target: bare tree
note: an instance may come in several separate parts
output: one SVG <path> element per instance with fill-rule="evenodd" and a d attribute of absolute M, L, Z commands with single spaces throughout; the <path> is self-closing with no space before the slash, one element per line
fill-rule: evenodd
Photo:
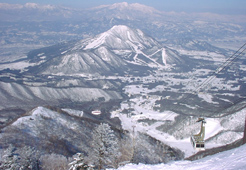
<path fill-rule="evenodd" d="M 134 154 L 134 146 L 133 139 L 130 137 L 126 137 L 120 141 L 119 151 L 121 154 L 119 158 L 118 163 L 120 165 L 124 165 L 131 162 L 133 158 Z"/>
<path fill-rule="evenodd" d="M 65 170 L 69 169 L 68 162 L 69 164 L 69 161 L 65 156 L 57 154 L 51 153 L 53 154 L 46 154 L 42 156 L 41 156 L 40 160 L 41 164 L 41 168 L 45 170 Z"/>

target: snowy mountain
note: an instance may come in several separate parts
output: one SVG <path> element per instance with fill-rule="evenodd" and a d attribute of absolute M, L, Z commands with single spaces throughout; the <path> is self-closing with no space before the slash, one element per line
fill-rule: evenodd
<path fill-rule="evenodd" d="M 117 3 L 110 5 L 104 5 L 92 8 L 87 12 L 91 13 L 95 13 L 93 19 L 97 19 L 102 18 L 102 16 L 106 17 L 108 19 L 115 20 L 113 19 L 130 20 L 134 20 L 144 18 L 149 20 L 150 19 L 156 17 L 156 18 L 160 18 L 161 17 L 163 13 L 157 10 L 152 7 L 137 3 L 128 4 L 127 2 L 123 2 L 121 3 Z"/>
<path fill-rule="evenodd" d="M 127 19 L 134 20 L 137 18 L 141 18 L 148 17 L 150 12 L 152 14 L 151 18 L 156 17 L 161 17 L 162 14 L 163 13 L 151 7 L 136 3 L 130 4 L 126 2 L 117 3 L 110 5 L 104 5 L 96 7 L 89 9 L 75 9 L 61 6 L 49 5 L 43 5 L 35 3 L 27 3 L 23 5 L 17 4 L 0 3 L 1 20 L 6 21 L 16 21 L 21 20 L 28 21 L 32 21 L 36 20 L 41 21 L 72 19 L 72 20 L 81 18 L 92 19 L 99 19 L 104 16 L 109 19 L 115 18 L 116 19 Z"/>
<path fill-rule="evenodd" d="M 231 65 L 211 78 L 220 64 L 224 63 L 235 51 L 229 49 L 237 50 L 245 35 L 245 26 L 233 23 L 224 23 L 227 19 L 216 22 L 210 17 L 205 19 L 198 14 L 193 16 L 183 13 L 173 13 L 161 12 L 153 8 L 139 4 L 129 4 L 124 2 L 110 5 L 105 5 L 82 11 L 69 8 L 49 5 L 40 5 L 32 3 L 21 5 L 0 4 L 0 26 L 2 30 L 0 45 L 0 145 L 6 147 L 10 143 L 18 145 L 28 145 L 69 156 L 77 151 L 89 152 L 90 146 L 91 130 L 100 122 L 109 122 L 119 137 L 128 133 L 132 136 L 136 131 L 136 154 L 133 163 L 165 163 L 171 160 L 179 160 L 196 153 L 189 140 L 190 136 L 199 132 L 200 124 L 195 121 L 201 116 L 206 118 L 205 143 L 206 150 L 230 144 L 241 138 L 243 134 L 245 111 L 245 85 L 246 63 L 244 58 L 233 61 Z M 189 168 L 196 165 L 189 162 L 178 162 L 173 164 L 153 166 L 156 168 L 168 166 L 176 166 L 180 168 Z M 95 110 L 100 111 L 100 115 L 90 114 Z M 143 170 L 150 167 L 146 165 L 139 165 Z M 138 168 L 132 164 L 125 168 Z"/>
<path fill-rule="evenodd" d="M 0 9 L 3 10 L 8 10 L 23 9 L 36 9 L 45 11 L 46 10 L 52 10 L 56 7 L 55 6 L 49 5 L 39 5 L 35 3 L 27 3 L 24 5 L 16 4 L 0 3 Z"/>
<path fill-rule="evenodd" d="M 107 101 L 114 99 L 122 99 L 121 95 L 117 92 L 113 91 L 90 87 L 69 87 L 71 88 L 65 87 L 55 88 L 44 86 L 39 86 L 38 84 L 34 85 L 27 85 L 15 83 L 8 83 L 0 82 L 0 93 L 1 99 L 0 108 L 10 107 L 28 108 L 39 105 L 58 105 L 59 103 L 63 103 L 62 100 L 66 103 L 75 102 L 84 102 L 93 100 L 97 100 L 99 98 L 103 98 Z"/>
<path fill-rule="evenodd" d="M 225 43 L 228 49 L 243 41 L 239 38 L 245 36 L 245 29 L 244 24 L 239 24 L 246 20 L 241 16 L 217 16 L 207 14 L 205 18 L 203 14 L 191 14 L 159 11 L 151 7 L 140 4 L 117 3 L 115 4 L 101 6 L 89 9 L 74 9 L 60 6 L 44 5 L 30 3 L 25 5 L 1 4 L 0 13 L 1 30 L 3 30 L 1 38 L 0 44 L 4 46 L 3 54 L 7 53 L 6 50 L 14 45 L 19 47 L 7 50 L 11 53 L 24 48 L 25 52 L 42 47 L 49 46 L 61 42 L 91 37 L 108 30 L 115 25 L 126 25 L 133 28 L 142 30 L 159 41 L 173 40 L 180 39 L 189 38 L 196 40 L 208 41 L 215 44 Z M 29 47 L 32 45 L 37 45 L 37 47 Z M 16 27 L 22 28 L 18 30 L 15 30 Z M 17 55 L 14 53 L 13 57 Z M 15 36 L 11 36 L 13 33 Z"/>
<path fill-rule="evenodd" d="M 59 113 L 51 110 L 47 108 L 41 107 L 37 107 L 31 111 L 25 116 L 18 119 L 7 127 L 2 129 L 2 132 L 0 141 L 2 146 L 9 145 L 2 140 L 6 138 L 10 139 L 11 144 L 15 139 L 20 144 L 31 145 L 36 148 L 41 150 L 47 148 L 52 151 L 58 153 L 62 154 L 67 155 L 71 152 L 76 152 L 77 148 L 90 148 L 86 146 L 90 143 L 91 137 L 91 130 L 97 123 L 93 122 L 87 123 L 88 121 L 79 117 L 72 117 L 66 112 L 59 111 L 61 112 Z M 10 137 L 10 136 L 14 137 L 11 140 Z M 51 144 L 54 142 L 56 145 Z M 18 135 L 18 131 L 20 135 Z M 76 139 L 80 138 L 80 140 Z M 73 144 L 71 143 L 73 140 Z"/>
<path fill-rule="evenodd" d="M 129 4 L 127 2 L 123 2 L 121 3 L 117 3 L 110 5 L 104 5 L 92 8 L 90 9 L 92 10 L 107 9 L 114 10 L 118 10 L 122 11 L 127 10 L 132 10 L 139 11 L 145 13 L 161 13 L 161 12 L 151 7 L 141 4 L 137 3 Z"/>
<path fill-rule="evenodd" d="M 135 75 L 133 76 L 147 75 L 156 70 L 169 68 L 173 66 L 174 68 L 180 63 L 184 61 L 176 54 L 174 50 L 164 47 L 155 40 L 138 29 L 132 29 L 123 25 L 119 25 L 113 27 L 108 31 L 98 35 L 93 38 L 89 38 L 82 40 L 73 41 L 31 51 L 24 57 L 14 61 L 0 64 L 1 80 L 0 92 L 1 96 L 0 109 L 12 108 L 22 108 L 22 113 L 34 107 L 42 105 L 61 105 L 65 104 L 70 105 L 74 103 L 80 103 L 94 101 L 101 99 L 107 102 L 111 100 L 122 100 L 121 89 L 127 80 L 124 76 Z M 1 122 L 4 125 L 12 120 L 8 116 L 4 115 Z M 20 113 L 14 115 L 19 117 Z"/>
<path fill-rule="evenodd" d="M 0 16 L 1 21 L 42 21 L 59 20 L 69 18 L 70 18 L 75 15 L 76 11 L 78 16 L 81 13 L 77 10 L 65 7 L 59 6 L 49 5 L 42 5 L 34 3 L 27 3 L 23 5 L 17 4 L 0 3 Z"/>
<path fill-rule="evenodd" d="M 162 21 L 167 20 L 170 22 L 171 20 L 180 21 L 188 21 L 189 19 L 196 20 L 200 22 L 204 20 L 207 21 L 216 21 L 244 23 L 245 21 L 245 16 L 233 16 L 223 15 L 212 13 L 196 13 L 196 15 L 191 14 L 183 12 L 179 13 L 173 11 L 169 12 L 165 11 L 160 11 L 152 7 L 137 3 L 132 3 L 122 2 L 120 3 L 116 3 L 109 5 L 103 5 L 95 7 L 88 9 L 78 9 L 61 6 L 49 5 L 43 5 L 35 3 L 27 3 L 23 5 L 19 4 L 0 3 L 0 12 L 1 14 L 0 19 L 3 21 L 32 21 L 36 20 L 41 21 L 60 20 L 68 18 L 73 20 L 81 18 L 86 19 L 95 20 L 101 20 L 104 18 L 111 20 L 115 20 L 119 19 L 126 20 L 139 21 L 139 19 L 144 19 L 149 22 L 152 19 L 155 24 L 158 21 Z M 32 11 L 32 15 L 30 15 Z"/>
<path fill-rule="evenodd" d="M 22 59 L 17 62 L 10 63 L 5 66 L 7 68 L 11 68 L 11 64 L 17 66 L 19 62 L 20 66 L 25 62 L 25 66 L 21 68 L 23 73 L 33 74 L 56 75 L 74 75 L 78 74 L 91 75 L 114 75 L 137 74 L 146 74 L 148 70 L 164 68 L 168 67 L 174 64 L 178 65 L 184 62 L 174 51 L 164 47 L 155 40 L 138 29 L 132 29 L 123 25 L 119 25 L 113 27 L 109 30 L 92 38 L 85 39 L 80 41 L 74 41 L 36 50 L 29 52 L 26 59 Z"/>
<path fill-rule="evenodd" d="M 119 139 L 119 140 L 128 134 L 121 132 L 119 121 L 108 118 L 98 116 L 94 116 L 90 113 L 83 113 L 79 110 L 69 109 L 62 109 L 41 107 L 37 107 L 27 113 L 22 117 L 17 119 L 7 126 L 1 129 L 0 144 L 5 147 L 12 143 L 16 145 L 28 145 L 33 147 L 43 153 L 49 153 L 51 152 L 68 156 L 70 156 L 78 152 L 81 152 L 87 155 L 92 151 L 93 147 L 91 144 L 92 138 L 92 132 L 98 125 L 102 121 L 107 121 L 113 128 L 114 132 Z M 134 162 L 137 163 L 141 162 L 144 163 L 154 163 L 165 162 L 176 159 L 181 159 L 182 155 L 180 152 L 166 145 L 161 145 L 154 139 L 145 135 L 140 135 L 135 139 L 140 145 L 136 146 L 136 151 L 134 157 Z M 163 157 L 163 153 L 167 152 L 168 151 L 170 156 Z M 157 151 L 160 153 L 156 153 L 156 157 L 153 157 L 153 153 Z M 9 139 L 7 143 L 5 139 Z"/>

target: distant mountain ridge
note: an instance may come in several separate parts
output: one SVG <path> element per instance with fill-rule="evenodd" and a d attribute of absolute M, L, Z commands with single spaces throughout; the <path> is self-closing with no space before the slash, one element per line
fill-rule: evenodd
<path fill-rule="evenodd" d="M 0 3 L 0 14 L 2 14 L 0 19 L 3 20 L 46 20 L 69 19 L 67 18 L 73 19 L 77 19 L 87 17 L 91 18 L 93 16 L 99 17 L 103 16 L 117 18 L 122 18 L 134 20 L 135 18 L 140 16 L 144 14 L 146 16 L 150 14 L 160 17 L 161 12 L 151 7 L 137 3 L 129 4 L 126 1 L 121 3 L 117 3 L 110 5 L 104 5 L 87 9 L 78 9 L 61 6 L 53 5 L 42 5 L 35 3 L 17 4 Z"/>
<path fill-rule="evenodd" d="M 174 20 L 178 20 L 183 21 L 188 19 L 203 20 L 223 21 L 230 22 L 235 21 L 241 23 L 245 23 L 245 16 L 233 16 L 223 15 L 212 13 L 197 13 L 196 15 L 190 14 L 183 12 L 180 13 L 172 11 L 171 12 L 165 11 L 160 11 L 150 6 L 145 5 L 138 3 L 132 3 L 123 2 L 119 3 L 113 3 L 115 4 L 97 6 L 89 9 L 80 9 L 48 4 L 47 5 L 43 5 L 36 3 L 16 4 L 4 3 L 0 3 L 0 19 L 4 21 L 12 21 L 25 20 L 30 21 L 39 20 L 46 21 L 69 18 L 70 19 L 92 18 L 95 19 L 102 16 L 110 19 L 115 18 L 129 20 L 136 20 L 140 18 L 153 19 L 155 22 L 159 20 L 162 21 L 166 20 L 170 20 L 170 16 Z M 30 16 L 30 11 L 34 12 Z"/>
<path fill-rule="evenodd" d="M 159 11 L 152 7 L 136 3 L 128 3 L 124 2 L 110 5 L 104 5 L 88 9 L 80 9 L 51 5 L 41 5 L 33 3 L 29 3 L 24 5 L 16 4 L 0 4 L 0 21 L 3 26 L 3 41 L 0 41 L 0 45 L 6 45 L 14 43 L 16 40 L 11 37 L 11 34 L 8 34 L 8 29 L 12 29 L 12 27 L 8 28 L 8 26 L 12 21 L 20 27 L 24 27 L 18 32 L 17 40 L 23 43 L 23 41 L 27 43 L 43 44 L 43 46 L 47 46 L 61 42 L 90 37 L 106 31 L 115 25 L 126 25 L 132 28 L 137 28 L 142 30 L 160 41 L 172 40 L 186 38 L 192 38 L 190 39 L 214 42 L 217 38 L 226 39 L 231 38 L 231 36 L 235 36 L 244 35 L 244 21 L 246 21 L 245 16 L 229 16 L 207 13 L 198 13 L 194 14 L 184 13 Z M 37 34 L 38 38 L 32 38 L 33 34 Z M 26 40 L 25 36 L 30 36 L 30 38 Z M 38 23 L 42 21 L 42 25 Z M 56 35 L 52 33 L 56 31 Z"/>
<path fill-rule="evenodd" d="M 132 3 L 130 4 L 126 2 L 123 2 L 119 3 L 115 3 L 111 5 L 103 5 L 94 7 L 89 9 L 90 10 L 105 9 L 105 8 L 113 10 L 113 9 L 120 10 L 124 10 L 128 9 L 129 10 L 136 10 L 141 11 L 145 13 L 150 13 L 148 12 L 154 13 L 154 12 L 158 13 L 162 13 L 161 12 L 152 7 L 137 3 Z M 48 5 L 43 5 L 35 3 L 25 3 L 24 5 L 20 4 L 14 4 L 4 3 L 0 3 L 0 9 L 2 10 L 6 10 L 29 9 L 33 9 L 44 10 L 54 10 L 59 8 L 61 9 L 63 8 L 69 10 L 73 9 L 71 8 L 61 6 L 46 4 Z"/>
<path fill-rule="evenodd" d="M 37 9 L 48 10 L 52 10 L 56 8 L 55 6 L 51 5 L 40 5 L 36 3 L 27 3 L 23 5 L 19 4 L 12 4 L 4 3 L 0 3 L 0 9 L 8 10 L 23 9 Z"/>
<path fill-rule="evenodd" d="M 61 6 L 52 5 L 46 4 L 48 5 L 42 5 L 35 3 L 27 3 L 23 5 L 19 4 L 0 3 L 0 13 L 1 15 L 0 20 L 5 21 L 46 21 L 55 20 L 53 21 L 69 18 L 76 16 L 75 14 L 76 12 L 79 16 L 81 15 L 79 11 L 79 10 Z"/>

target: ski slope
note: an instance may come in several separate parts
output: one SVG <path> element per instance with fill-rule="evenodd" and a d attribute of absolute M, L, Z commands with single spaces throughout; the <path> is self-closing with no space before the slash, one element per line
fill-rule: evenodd
<path fill-rule="evenodd" d="M 149 165 L 141 164 L 135 165 L 137 164 L 130 164 L 126 165 L 123 167 L 118 168 L 118 170 L 166 170 L 164 169 L 178 170 L 182 169 L 183 170 L 196 170 L 200 169 L 221 170 L 244 170 L 246 167 L 246 145 L 243 145 L 239 147 L 238 148 L 226 151 L 210 156 L 208 156 L 199 160 L 193 161 L 177 161 L 166 164 Z"/>

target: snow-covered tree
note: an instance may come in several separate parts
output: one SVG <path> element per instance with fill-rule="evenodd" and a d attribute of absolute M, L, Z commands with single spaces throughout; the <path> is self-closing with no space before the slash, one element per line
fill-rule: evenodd
<path fill-rule="evenodd" d="M 96 164 L 98 165 L 98 169 L 100 169 L 104 168 L 105 165 L 114 167 L 117 165 L 117 161 L 120 154 L 119 155 L 118 139 L 115 135 L 113 130 L 111 129 L 109 125 L 105 123 L 101 123 L 93 132 L 93 138 L 92 145 L 93 149 L 92 156 L 91 156 Z"/>
<path fill-rule="evenodd" d="M 84 162 L 84 155 L 81 153 L 76 153 L 78 154 L 74 155 L 74 162 L 73 160 L 70 164 L 69 162 L 70 167 L 69 170 L 93 170 L 93 168 L 94 167 L 90 166 Z"/>
<path fill-rule="evenodd" d="M 18 157 L 15 153 L 14 153 L 16 149 L 15 148 L 13 145 L 10 145 L 7 149 L 3 151 L 2 157 L 0 163 L 0 170 L 11 170 L 18 169 L 18 163 L 17 163 L 19 158 Z"/>
<path fill-rule="evenodd" d="M 33 148 L 26 146 L 22 148 L 17 149 L 12 145 L 10 145 L 4 152 L 1 161 L 0 170 L 29 170 L 27 169 L 34 170 L 39 169 L 39 154 Z"/>
<path fill-rule="evenodd" d="M 35 170 L 39 169 L 39 152 L 34 149 L 34 148 L 27 146 L 24 147 L 17 150 L 17 154 L 18 154 L 20 158 L 19 162 L 20 168 L 22 170 L 22 169 L 25 170 L 29 169 L 31 170 Z"/>

